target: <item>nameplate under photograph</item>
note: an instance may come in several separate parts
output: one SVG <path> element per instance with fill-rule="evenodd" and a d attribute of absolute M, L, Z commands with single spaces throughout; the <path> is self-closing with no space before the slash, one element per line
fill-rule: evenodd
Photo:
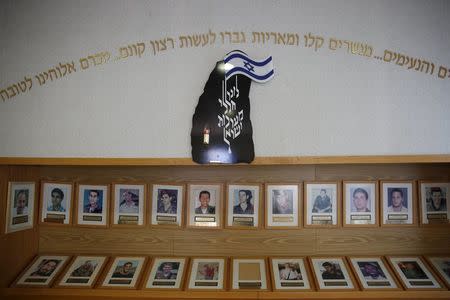
<path fill-rule="evenodd" d="M 435 182 L 421 181 L 420 184 L 419 202 L 420 204 L 421 212 L 420 216 L 421 224 L 450 224 L 450 205 L 448 205 L 450 188 L 450 182 Z"/>
<path fill-rule="evenodd" d="M 7 233 L 34 228 L 34 214 L 35 192 L 36 182 L 8 182 L 8 192 L 5 228 L 5 233 Z"/>
<path fill-rule="evenodd" d="M 182 222 L 184 197 L 184 185 L 156 184 L 152 184 L 152 198 L 151 221 L 151 225 L 166 225 L 181 226 Z"/>
<path fill-rule="evenodd" d="M 191 259 L 191 263 L 190 274 L 188 282 L 188 289 L 199 290 L 225 290 L 225 276 L 227 273 L 226 266 L 227 258 L 210 258 L 195 258 Z"/>
<path fill-rule="evenodd" d="M 236 184 L 227 184 L 227 214 L 226 221 L 227 219 L 226 227 L 258 228 L 260 223 L 259 221 L 260 209 L 260 192 L 261 188 L 259 184 L 248 184 L 244 185 Z"/>
<path fill-rule="evenodd" d="M 343 207 L 344 217 L 344 226 L 377 226 L 378 224 L 377 214 L 378 208 L 378 185 L 376 181 L 343 181 L 343 199 L 344 203 Z"/>
<path fill-rule="evenodd" d="M 375 257 L 350 257 L 350 265 L 354 271 L 359 282 L 361 287 L 365 290 L 380 290 L 384 289 L 395 290 L 401 289 L 396 282 L 395 277 L 390 273 L 383 260 L 381 256 Z"/>
<path fill-rule="evenodd" d="M 118 225 L 144 225 L 145 199 L 145 184 L 113 184 L 114 195 L 113 206 L 113 224 Z"/>
<path fill-rule="evenodd" d="M 71 262 L 67 270 L 62 278 L 57 285 L 59 287 L 87 287 L 85 288 L 93 287 L 107 259 L 107 256 L 78 256 Z"/>
<path fill-rule="evenodd" d="M 416 290 L 427 289 L 434 290 L 443 288 L 437 279 L 428 268 L 424 263 L 420 257 L 416 256 L 407 257 L 395 256 L 388 256 L 387 258 L 392 267 L 400 279 L 402 284 L 405 289 L 418 289 Z"/>
<path fill-rule="evenodd" d="M 232 267 L 231 275 L 232 273 L 232 281 L 231 288 L 234 290 L 268 290 L 267 277 L 267 271 L 266 260 L 263 258 L 233 258 L 231 263 Z"/>
<path fill-rule="evenodd" d="M 222 227 L 221 217 L 222 219 L 222 184 L 204 184 L 189 184 L 188 187 L 188 223 L 188 227 L 197 228 L 218 228 Z"/>
<path fill-rule="evenodd" d="M 279 228 L 294 229 L 300 227 L 299 214 L 299 185 L 293 184 L 266 184 L 266 207 L 265 211 L 266 225 L 267 228 Z"/>
<path fill-rule="evenodd" d="M 314 271 L 316 282 L 318 289 L 322 290 L 354 290 L 355 288 L 350 274 L 347 266 L 343 257 L 328 257 L 326 258 L 310 258 L 311 264 Z"/>
<path fill-rule="evenodd" d="M 381 202 L 383 219 L 382 225 L 414 225 L 414 204 L 415 202 L 413 189 L 415 184 L 411 181 L 382 181 L 381 184 L 382 198 Z"/>
<path fill-rule="evenodd" d="M 182 288 L 182 284 L 184 279 L 185 266 L 187 262 L 187 258 L 173 257 L 158 257 L 154 259 L 144 287 L 146 289 L 174 289 L 178 290 Z"/>
<path fill-rule="evenodd" d="M 339 222 L 338 208 L 340 199 L 339 186 L 337 182 L 305 182 L 304 193 L 305 205 L 304 209 L 305 225 L 306 227 L 329 226 L 338 226 Z"/>
<path fill-rule="evenodd" d="M 51 286 L 53 282 L 57 276 L 62 270 L 70 257 L 65 255 L 42 255 L 35 258 L 31 264 L 23 271 L 19 277 L 12 286 L 16 287 L 35 286 L 47 287 Z"/>
<path fill-rule="evenodd" d="M 40 222 L 50 224 L 70 224 L 71 222 L 72 195 L 73 191 L 73 184 L 64 182 L 41 182 L 41 215 Z"/>
<path fill-rule="evenodd" d="M 78 184 L 77 195 L 77 208 L 76 210 L 77 214 L 75 219 L 78 225 L 101 226 L 108 227 L 109 205 L 109 185 L 98 185 Z"/>
<path fill-rule="evenodd" d="M 100 287 L 105 288 L 115 288 L 136 289 L 139 278 L 144 265 L 146 261 L 146 257 L 138 256 L 131 256 L 127 257 L 121 256 L 119 257 L 115 257 Z"/>
<path fill-rule="evenodd" d="M 272 273 L 272 278 L 273 288 L 277 290 L 300 290 L 304 291 L 308 290 L 312 290 L 311 284 L 310 284 L 308 272 L 307 272 L 304 258 L 287 258 L 270 258 Z"/>

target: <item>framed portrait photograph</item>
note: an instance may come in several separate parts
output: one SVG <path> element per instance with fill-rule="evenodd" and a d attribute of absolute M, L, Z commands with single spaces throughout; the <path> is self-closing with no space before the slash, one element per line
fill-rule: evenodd
<path fill-rule="evenodd" d="M 305 182 L 304 193 L 304 200 L 305 227 L 327 226 L 336 227 L 340 225 L 340 184 L 337 182 Z"/>
<path fill-rule="evenodd" d="M 392 276 L 382 257 L 378 256 L 371 257 L 350 257 L 349 259 L 351 268 L 352 268 L 360 285 L 363 290 L 382 290 L 386 289 L 393 290 L 397 290 L 401 289 L 400 284 L 396 281 L 395 276 Z"/>
<path fill-rule="evenodd" d="M 270 258 L 270 264 L 272 272 L 272 283 L 273 289 L 278 290 L 285 290 L 289 291 L 298 290 L 306 291 L 313 290 L 309 278 L 310 278 L 309 271 L 307 268 L 307 263 L 305 263 L 305 259 L 300 257 L 294 258 L 289 258 L 286 257 L 282 258 Z"/>
<path fill-rule="evenodd" d="M 77 201 L 76 217 L 75 217 L 77 225 L 99 226 L 108 227 L 109 207 L 109 185 L 94 185 L 78 184 L 77 195 L 76 197 Z"/>
<path fill-rule="evenodd" d="M 378 215 L 378 185 L 376 181 L 359 181 L 357 182 L 343 181 L 343 200 L 344 226 L 379 226 Z"/>
<path fill-rule="evenodd" d="M 151 225 L 162 225 L 177 226 L 181 227 L 183 223 L 183 216 L 184 190 L 184 185 L 174 185 L 152 184 L 152 194 L 151 219 Z"/>
<path fill-rule="evenodd" d="M 62 277 L 57 284 L 57 287 L 84 288 L 89 288 L 93 287 L 105 264 L 107 260 L 107 256 L 99 256 L 94 255 L 90 256 L 78 256 L 74 258 L 67 269 Z"/>
<path fill-rule="evenodd" d="M 212 258 L 192 258 L 190 265 L 190 273 L 188 283 L 188 289 L 199 290 L 226 290 L 225 275 L 229 273 L 227 273 L 227 258 Z"/>
<path fill-rule="evenodd" d="M 56 278 L 56 277 L 62 270 L 70 258 L 70 256 L 62 255 L 40 255 L 34 259 L 32 263 L 23 271 L 19 277 L 12 286 L 15 287 L 24 287 L 28 286 L 39 287 L 50 287 Z"/>
<path fill-rule="evenodd" d="M 382 225 L 386 226 L 393 225 L 415 225 L 415 194 L 414 190 L 415 186 L 413 181 L 382 181 L 381 184 L 382 197 L 381 201 L 382 213 Z"/>
<path fill-rule="evenodd" d="M 265 221 L 266 228 L 295 229 L 300 226 L 300 222 L 299 217 L 300 213 L 299 196 L 299 184 L 266 184 L 266 203 L 265 207 L 266 213 L 266 223 Z"/>
<path fill-rule="evenodd" d="M 222 226 L 222 186 L 221 184 L 188 184 L 188 191 L 189 196 L 188 201 L 189 202 L 188 209 L 188 227 L 197 228 L 221 228 Z"/>
<path fill-rule="evenodd" d="M 136 225 L 140 226 L 144 225 L 144 219 L 146 192 L 145 184 L 113 184 L 114 197 L 113 204 L 113 225 L 127 226 L 128 225 Z"/>
<path fill-rule="evenodd" d="M 122 256 L 118 257 L 115 257 L 109 267 L 108 273 L 106 275 L 100 287 L 103 288 L 115 288 L 136 289 L 140 278 L 141 272 L 146 262 L 146 257 L 140 256 L 130 256 L 128 257 Z"/>
<path fill-rule="evenodd" d="M 341 290 L 356 290 L 355 286 L 353 282 L 352 274 L 350 273 L 344 258 L 342 257 L 315 257 L 310 259 L 313 270 L 315 276 L 316 284 L 319 290 L 332 290 L 336 291 Z"/>
<path fill-rule="evenodd" d="M 72 183 L 54 182 L 42 182 L 41 187 L 41 213 L 40 224 L 71 224 L 71 213 L 72 203 L 73 185 Z"/>
<path fill-rule="evenodd" d="M 153 260 L 152 266 L 149 273 L 148 273 L 146 282 L 144 288 L 147 289 L 171 289 L 178 290 L 182 289 L 182 285 L 184 280 L 185 267 L 187 262 L 187 258 L 175 257 L 158 257 Z"/>
<path fill-rule="evenodd" d="M 227 184 L 227 204 L 226 227 L 231 227 L 251 229 L 256 229 L 260 227 L 261 195 L 261 185 L 257 184 L 248 184 L 244 185 L 236 184 Z"/>
<path fill-rule="evenodd" d="M 440 224 L 450 224 L 450 205 L 448 205 L 448 201 L 450 189 L 450 182 L 436 182 L 420 181 L 420 192 L 419 194 L 420 212 L 421 210 L 420 217 L 421 224 L 425 225 Z"/>
<path fill-rule="evenodd" d="M 34 224 L 34 214 L 35 192 L 36 185 L 35 182 L 8 182 L 8 188 L 7 209 L 6 220 L 5 233 L 9 233 L 33 228 Z"/>
<path fill-rule="evenodd" d="M 441 285 L 437 279 L 428 268 L 419 256 L 387 256 L 388 261 L 400 279 L 402 284 L 405 289 L 428 290 L 443 289 Z"/>
<path fill-rule="evenodd" d="M 269 274 L 265 258 L 231 258 L 231 289 L 236 290 L 269 290 L 267 279 L 268 274 Z"/>
<path fill-rule="evenodd" d="M 436 274 L 438 274 L 442 280 L 442 281 L 450 290 L 450 255 L 442 255 L 440 256 L 429 256 L 425 257 Z"/>

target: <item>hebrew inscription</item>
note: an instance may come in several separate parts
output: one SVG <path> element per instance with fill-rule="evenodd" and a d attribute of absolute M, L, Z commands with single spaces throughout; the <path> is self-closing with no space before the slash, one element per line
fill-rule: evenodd
<path fill-rule="evenodd" d="M 309 32 L 302 33 L 294 32 L 256 31 L 247 32 L 240 30 L 214 31 L 209 29 L 202 32 L 187 33 L 176 36 L 165 36 L 144 41 L 138 41 L 124 44 L 112 50 L 106 50 L 86 55 L 79 58 L 57 63 L 42 71 L 13 80 L 8 84 L 0 87 L 0 93 L 2 101 L 11 100 L 19 95 L 23 95 L 30 92 L 33 87 L 44 87 L 65 77 L 104 66 L 108 64 L 131 59 L 142 59 L 162 54 L 163 52 L 193 48 L 201 48 L 228 45 L 244 44 L 251 45 L 273 45 L 285 47 L 296 47 L 313 53 L 326 51 L 331 54 L 343 53 L 363 59 L 375 59 L 381 63 L 393 65 L 406 71 L 422 73 L 440 80 L 450 79 L 450 67 L 446 65 L 436 64 L 433 60 L 390 49 L 384 49 L 376 51 L 374 45 L 367 42 L 335 37 L 329 37 Z"/>

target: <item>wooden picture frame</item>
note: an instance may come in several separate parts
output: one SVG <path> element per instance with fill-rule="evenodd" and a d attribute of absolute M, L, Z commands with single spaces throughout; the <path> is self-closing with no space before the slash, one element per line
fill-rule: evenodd
<path fill-rule="evenodd" d="M 297 183 L 267 183 L 265 187 L 265 229 L 299 229 L 301 225 L 302 205 L 300 205 L 301 201 L 301 184 Z"/>
<path fill-rule="evenodd" d="M 255 183 L 242 184 L 238 183 L 229 183 L 226 187 L 226 203 L 225 226 L 226 228 L 241 229 L 257 229 L 261 228 L 262 218 L 261 219 L 262 211 L 262 185 Z"/>
<path fill-rule="evenodd" d="M 230 276 L 230 290 L 247 290 L 270 291 L 270 282 L 269 275 L 270 277 L 269 269 L 266 258 L 262 257 L 237 257 L 231 258 L 230 269 L 231 267 Z"/>
<path fill-rule="evenodd" d="M 342 210 L 341 189 L 341 183 L 338 181 L 308 181 L 304 183 L 304 227 L 314 228 L 315 227 L 329 227 L 336 228 L 341 226 L 341 214 Z"/>
<path fill-rule="evenodd" d="M 76 186 L 76 191 L 75 195 L 76 203 L 74 213 L 74 218 L 76 226 L 89 227 L 96 227 L 94 228 L 103 227 L 105 228 L 109 227 L 110 207 L 110 185 L 106 184 L 88 184 L 78 183 Z"/>
<path fill-rule="evenodd" d="M 387 260 L 393 270 L 399 279 L 401 284 L 405 290 L 441 290 L 445 289 L 443 284 L 440 280 L 439 277 L 434 274 L 431 269 L 427 266 L 425 261 L 419 256 L 386 256 Z"/>
<path fill-rule="evenodd" d="M 64 272 L 61 272 L 61 274 L 56 282 L 55 287 L 60 288 L 91 288 L 95 285 L 108 261 L 109 257 L 108 256 L 92 255 L 79 255 L 74 257 L 68 265 Z"/>
<path fill-rule="evenodd" d="M 72 214 L 73 200 L 74 186 L 73 182 L 53 181 L 41 181 L 40 213 L 39 224 L 65 226 L 72 225 Z"/>
<path fill-rule="evenodd" d="M 384 180 L 380 182 L 380 204 L 381 226 L 399 226 L 406 227 L 408 226 L 413 227 L 417 226 L 417 214 L 416 185 L 414 180 Z"/>
<path fill-rule="evenodd" d="M 190 259 L 189 270 L 189 275 L 187 280 L 186 289 L 191 290 L 226 291 L 228 286 L 227 280 L 228 276 L 228 257 L 193 257 Z"/>
<path fill-rule="evenodd" d="M 32 261 L 21 273 L 11 286 L 12 287 L 34 287 L 47 288 L 51 287 L 60 274 L 64 269 L 71 256 L 67 255 L 51 254 L 42 254 L 35 257 Z"/>
<path fill-rule="evenodd" d="M 145 276 L 145 280 L 142 288 L 148 290 L 183 290 L 185 282 L 186 271 L 188 265 L 189 259 L 185 257 L 154 257 L 151 264 L 151 267 L 148 268 Z"/>
<path fill-rule="evenodd" d="M 129 256 L 115 256 L 110 259 L 108 264 L 105 268 L 101 277 L 98 281 L 97 288 L 108 289 L 137 289 L 141 286 L 142 275 L 147 263 L 147 256 L 131 255 Z"/>
<path fill-rule="evenodd" d="M 5 231 L 6 234 L 18 231 L 32 229 L 35 224 L 35 217 L 37 209 L 35 209 L 36 197 L 36 182 L 21 182 L 15 181 L 13 182 L 8 182 L 8 194 L 6 204 Z"/>
<path fill-rule="evenodd" d="M 198 228 L 219 229 L 223 227 L 223 184 L 207 183 L 197 183 L 193 184 L 188 184 L 187 227 L 192 228 Z M 203 200 L 203 207 L 201 203 Z"/>
<path fill-rule="evenodd" d="M 425 258 L 431 268 L 434 272 L 434 274 L 437 274 L 440 278 L 442 283 L 444 283 L 447 288 L 450 289 L 450 255 L 431 255 L 429 256 L 425 256 Z"/>
<path fill-rule="evenodd" d="M 347 262 L 344 257 L 339 256 L 327 257 L 308 257 L 313 271 L 315 284 L 319 291 L 352 291 L 358 289 L 356 283 L 354 276 L 349 267 Z"/>
<path fill-rule="evenodd" d="M 421 226 L 450 226 L 450 182 L 441 181 L 421 180 L 419 183 L 419 218 Z"/>
<path fill-rule="evenodd" d="M 395 276 L 383 257 L 381 256 L 351 256 L 347 257 L 349 265 L 355 275 L 358 283 L 361 290 L 368 290 L 372 291 L 381 290 L 387 290 L 391 291 L 396 290 L 402 290 L 402 286 Z"/>
<path fill-rule="evenodd" d="M 149 207 L 149 225 L 157 227 L 182 228 L 184 224 L 185 196 L 185 185 L 173 183 L 161 184 L 163 183 L 155 183 L 151 185 L 151 204 Z"/>
<path fill-rule="evenodd" d="M 311 275 L 311 271 L 308 260 L 304 257 L 273 257 L 269 259 L 272 287 L 274 291 L 314 291 L 314 284 Z"/>
<path fill-rule="evenodd" d="M 112 188 L 112 206 L 110 219 L 113 227 L 127 227 L 144 226 L 146 221 L 146 211 L 145 211 L 147 199 L 146 197 L 147 193 L 147 187 L 145 183 L 138 183 L 134 182 L 132 183 L 113 183 Z"/>
<path fill-rule="evenodd" d="M 342 207 L 343 215 L 343 227 L 379 227 L 379 189 L 377 181 L 343 181 L 343 203 Z"/>

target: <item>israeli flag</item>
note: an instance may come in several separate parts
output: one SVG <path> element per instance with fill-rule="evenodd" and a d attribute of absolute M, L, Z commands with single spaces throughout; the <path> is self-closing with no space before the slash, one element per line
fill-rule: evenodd
<path fill-rule="evenodd" d="M 236 74 L 241 74 L 257 82 L 262 83 L 266 82 L 273 78 L 274 74 L 273 62 L 272 61 L 272 56 L 262 61 L 257 61 L 253 60 L 247 56 L 243 51 L 236 50 L 227 54 L 224 59 L 225 69 L 225 79 L 229 78 Z"/>

